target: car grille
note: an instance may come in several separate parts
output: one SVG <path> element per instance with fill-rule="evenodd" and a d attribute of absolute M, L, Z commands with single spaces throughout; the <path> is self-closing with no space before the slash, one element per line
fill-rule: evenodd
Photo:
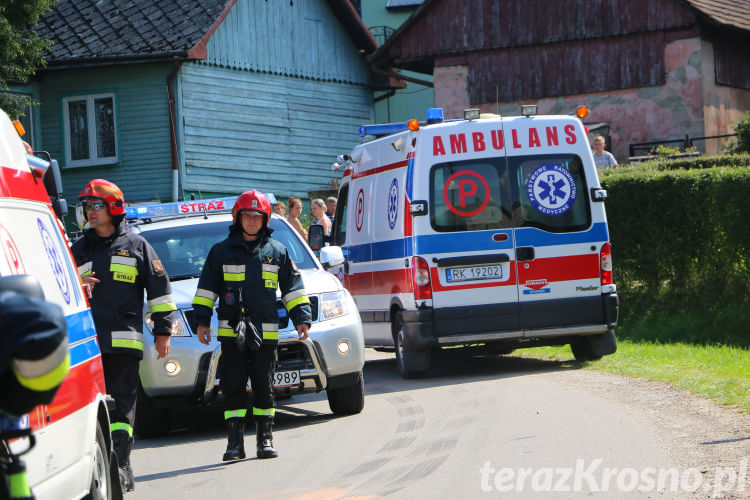
<path fill-rule="evenodd" d="M 308 349 L 304 347 L 301 343 L 294 342 L 292 343 L 279 345 L 278 350 L 278 354 L 277 371 L 301 370 L 306 369 L 314 369 L 314 365 L 309 355 Z"/>
<path fill-rule="evenodd" d="M 289 317 L 281 300 L 278 300 L 277 305 L 279 316 L 279 330 L 284 330 L 289 324 Z M 310 295 L 309 297 L 311 305 L 311 316 L 313 322 L 317 321 L 318 315 L 318 307 L 319 301 L 317 295 Z M 183 312 L 190 329 L 191 333 L 195 334 L 196 330 L 194 315 L 194 311 L 191 309 L 185 309 Z"/>

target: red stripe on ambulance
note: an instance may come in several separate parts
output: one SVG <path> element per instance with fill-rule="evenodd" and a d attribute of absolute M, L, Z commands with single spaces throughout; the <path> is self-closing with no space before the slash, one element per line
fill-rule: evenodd
<path fill-rule="evenodd" d="M 98 394 L 106 394 L 102 365 L 101 356 L 97 355 L 85 362 L 71 368 L 51 403 L 45 407 L 46 414 L 41 427 L 57 422 L 95 402 Z M 35 422 L 30 418 L 32 427 L 35 431 L 40 427 L 39 422 Z"/>

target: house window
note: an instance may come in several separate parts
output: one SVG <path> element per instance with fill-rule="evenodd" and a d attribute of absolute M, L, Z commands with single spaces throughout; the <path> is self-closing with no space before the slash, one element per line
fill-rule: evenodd
<path fill-rule="evenodd" d="M 111 164 L 118 163 L 118 148 L 116 132 L 116 115 L 115 96 L 111 93 L 80 96 L 71 96 L 63 99 L 63 106 L 66 154 L 66 167 L 76 167 Z"/>

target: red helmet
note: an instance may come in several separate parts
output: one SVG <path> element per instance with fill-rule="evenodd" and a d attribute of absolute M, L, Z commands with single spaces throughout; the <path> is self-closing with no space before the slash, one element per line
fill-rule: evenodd
<path fill-rule="evenodd" d="M 109 181 L 102 179 L 94 179 L 88 183 L 79 196 L 79 200 L 83 200 L 87 198 L 99 198 L 105 201 L 110 215 L 115 216 L 126 214 L 124 203 L 124 197 L 119 187 L 115 184 Z"/>
<path fill-rule="evenodd" d="M 271 210 L 271 206 L 267 197 L 262 193 L 256 190 L 251 190 L 243 193 L 236 199 L 232 212 L 233 216 L 233 223 L 237 223 L 237 214 L 242 210 L 255 211 L 265 216 L 267 226 L 270 226 Z"/>

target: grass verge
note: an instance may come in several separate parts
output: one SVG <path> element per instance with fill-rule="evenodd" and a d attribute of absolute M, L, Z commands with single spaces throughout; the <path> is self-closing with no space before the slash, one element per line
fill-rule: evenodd
<path fill-rule="evenodd" d="M 619 339 L 617 353 L 603 358 L 599 361 L 582 364 L 587 368 L 651 380 L 666 382 L 697 395 L 712 399 L 718 403 L 750 414 L 750 349 L 723 345 L 698 345 L 678 342 L 670 343 L 662 343 L 655 341 Z M 557 360 L 572 360 L 573 356 L 568 346 L 560 347 L 543 347 L 524 349 L 515 352 L 514 355 Z"/>

